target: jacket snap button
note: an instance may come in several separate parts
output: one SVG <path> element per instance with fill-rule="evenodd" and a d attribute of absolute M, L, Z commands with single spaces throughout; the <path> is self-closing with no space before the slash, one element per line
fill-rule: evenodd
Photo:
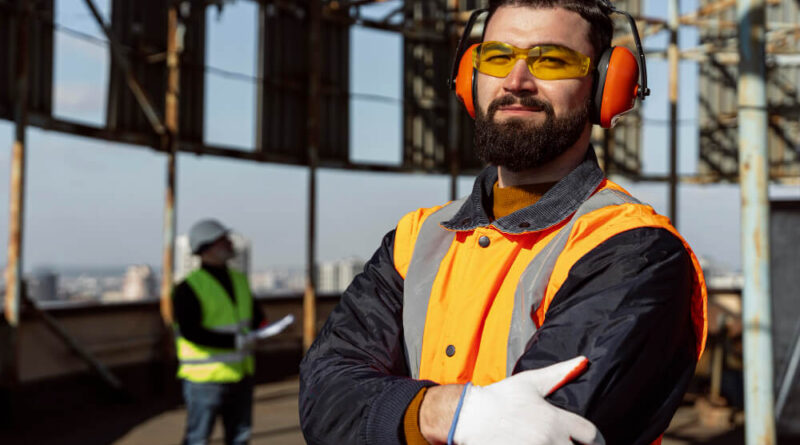
<path fill-rule="evenodd" d="M 521 222 L 519 225 L 520 228 L 526 228 L 530 227 L 530 223 L 528 222 Z"/>
<path fill-rule="evenodd" d="M 452 357 L 455 353 L 455 349 L 454 345 L 448 345 L 446 349 L 446 354 L 448 357 Z"/>
<path fill-rule="evenodd" d="M 488 247 L 490 244 L 490 239 L 486 236 L 481 236 L 479 239 L 479 245 L 484 248 Z"/>

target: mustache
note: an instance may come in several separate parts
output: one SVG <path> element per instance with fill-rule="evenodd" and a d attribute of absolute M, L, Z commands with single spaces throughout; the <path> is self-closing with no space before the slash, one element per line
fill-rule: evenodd
<path fill-rule="evenodd" d="M 548 102 L 542 99 L 532 96 L 517 96 L 510 94 L 508 94 L 492 101 L 489 106 L 487 112 L 487 118 L 492 119 L 497 110 L 501 107 L 514 105 L 518 105 L 529 108 L 540 108 L 549 116 L 554 116 L 554 111 L 552 105 Z"/>

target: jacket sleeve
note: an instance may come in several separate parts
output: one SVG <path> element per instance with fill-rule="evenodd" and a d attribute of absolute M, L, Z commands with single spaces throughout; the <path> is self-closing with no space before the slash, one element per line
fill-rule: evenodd
<path fill-rule="evenodd" d="M 553 393 L 549 398 L 553 404 L 586 417 L 598 427 L 609 444 L 621 445 L 634 444 L 648 445 L 666 429 L 686 390 L 696 364 L 696 346 L 690 311 L 694 271 L 690 257 L 680 240 L 663 228 L 638 228 L 614 236 L 585 255 L 571 269 L 567 279 L 557 293 L 542 325 L 529 342 L 528 348 L 515 367 L 515 372 L 539 368 L 583 354 L 590 360 L 589 369 L 576 380 Z"/>
<path fill-rule="evenodd" d="M 403 343 L 402 319 L 403 280 L 395 268 L 393 261 L 394 230 L 385 236 L 378 250 L 343 294 L 339 304 L 333 311 L 300 366 L 300 385 L 299 406 L 301 425 L 306 441 L 310 444 L 375 444 L 390 445 L 403 443 L 403 416 L 408 405 L 421 388 L 433 385 L 433 382 L 410 379 Z"/>

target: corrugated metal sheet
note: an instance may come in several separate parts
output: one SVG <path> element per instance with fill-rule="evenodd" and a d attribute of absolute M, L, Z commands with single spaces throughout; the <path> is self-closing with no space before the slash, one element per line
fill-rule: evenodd
<path fill-rule="evenodd" d="M 138 0 L 134 2 L 123 0 L 112 0 L 111 25 L 112 33 L 123 48 L 134 76 L 148 96 L 161 117 L 164 113 L 166 86 L 167 4 L 160 0 Z M 205 9 L 200 2 L 193 2 L 189 15 L 185 21 L 186 29 L 184 37 L 185 46 L 182 59 L 186 66 L 182 67 L 180 76 L 179 123 L 180 139 L 201 143 L 203 134 L 205 38 Z M 111 57 L 107 111 L 107 125 L 110 130 L 147 134 L 152 134 L 152 129 L 140 107 L 127 85 L 125 74 Z"/>
<path fill-rule="evenodd" d="M 259 47 L 259 76 L 262 80 L 258 109 L 256 144 L 258 150 L 299 162 L 307 160 L 308 86 L 310 64 L 308 0 L 296 1 L 290 6 L 265 3 L 260 6 Z M 320 137 L 319 156 L 321 160 L 348 162 L 349 153 L 349 29 L 347 25 L 322 21 L 322 101 L 320 108 Z"/>
<path fill-rule="evenodd" d="M 28 109 L 39 114 L 50 115 L 52 108 L 53 61 L 53 0 L 36 0 L 34 6 L 34 11 L 30 17 L 29 50 L 29 86 Z M 0 118 L 13 120 L 14 94 L 16 87 L 17 47 L 17 28 L 15 15 L 22 2 L 18 0 L 0 1 Z"/>
<path fill-rule="evenodd" d="M 733 179 L 738 177 L 737 86 L 738 66 L 713 57 L 700 64 L 699 96 L 700 140 L 699 162 L 698 169 L 700 174 L 713 174 Z M 795 66 L 780 66 L 768 62 L 768 83 L 767 87 L 770 131 L 769 135 L 770 175 L 774 177 L 800 174 L 800 96 L 797 91 L 800 84 L 800 69 Z M 800 12 L 794 0 L 783 0 L 779 5 L 768 5 L 767 13 L 768 31 L 771 36 L 768 46 L 769 52 L 800 52 L 800 35 L 796 32 L 782 32 L 777 30 L 800 26 Z M 737 30 L 733 28 L 720 28 L 704 27 L 700 33 L 700 43 L 735 53 L 737 49 Z M 709 16 L 722 21 L 736 22 L 736 8 L 728 8 Z M 701 0 L 701 7 L 711 4 L 714 0 Z M 778 39 L 774 38 L 779 34 L 784 37 Z"/>
<path fill-rule="evenodd" d="M 800 297 L 800 281 L 797 274 L 797 267 L 800 262 L 800 252 L 797 248 L 800 243 L 800 201 L 772 201 L 770 208 L 770 274 L 773 310 L 773 325 L 774 375 L 776 387 L 780 388 L 789 368 L 789 363 L 795 346 L 794 341 L 800 341 L 796 336 L 800 335 L 800 305 L 797 301 Z M 785 406 L 777 421 L 779 431 L 800 435 L 800 373 L 788 377 L 795 383 L 789 387 Z"/>
<path fill-rule="evenodd" d="M 206 36 L 206 11 L 201 1 L 195 1 L 192 5 L 187 17 L 182 17 L 185 31 L 183 37 L 183 50 L 181 54 L 179 109 L 179 127 L 180 139 L 198 143 L 203 142 L 205 88 Z"/>
<path fill-rule="evenodd" d="M 136 79 L 146 93 L 157 112 L 163 119 L 166 87 L 165 62 L 167 27 L 167 8 L 165 3 L 159 0 L 142 0 L 134 2 L 123 0 L 112 0 L 111 13 L 111 32 L 114 37 L 125 50 L 124 54 Z M 147 119 L 127 85 L 125 73 L 112 57 L 110 64 L 110 69 L 107 111 L 107 125 L 110 130 L 152 134 L 152 129 Z M 147 60 L 160 54 L 165 56 Z"/>

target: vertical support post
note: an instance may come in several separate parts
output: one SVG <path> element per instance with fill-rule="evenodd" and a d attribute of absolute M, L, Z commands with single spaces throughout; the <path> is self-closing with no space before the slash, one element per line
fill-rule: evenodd
<path fill-rule="evenodd" d="M 460 172 L 461 124 L 461 105 L 452 93 L 448 100 L 448 139 L 450 163 L 450 200 L 456 200 L 458 197 L 458 177 Z M 460 33 L 456 25 L 457 20 L 447 20 L 445 30 L 450 47 L 452 52 L 456 50 Z M 448 0 L 448 10 L 452 11 L 457 18 L 459 11 L 459 4 L 458 0 Z"/>
<path fill-rule="evenodd" d="M 163 227 L 163 246 L 162 269 L 161 298 L 161 311 L 164 322 L 168 325 L 172 323 L 173 319 L 171 300 L 171 292 L 173 283 L 174 253 L 176 222 L 175 214 L 176 156 L 179 127 L 178 115 L 179 103 L 180 46 L 178 40 L 178 31 L 179 23 L 177 3 L 173 2 L 168 11 L 167 56 L 167 88 L 165 100 L 165 123 L 166 131 L 161 140 L 162 147 L 167 153 L 167 178 Z"/>
<path fill-rule="evenodd" d="M 6 291 L 4 303 L 4 312 L 6 320 L 12 328 L 16 328 L 19 322 L 19 310 L 22 290 L 23 256 L 22 244 L 23 240 L 26 160 L 26 128 L 28 116 L 29 54 L 28 46 L 30 9 L 32 5 L 27 1 L 22 1 L 17 17 L 17 30 L 16 77 L 15 82 L 16 86 L 14 115 L 15 127 L 15 135 L 12 150 L 10 182 L 9 213 L 9 238 L 7 250 L 7 264 L 5 273 L 6 285 Z"/>
<path fill-rule="evenodd" d="M 766 0 L 737 0 L 737 15 L 739 35 L 738 121 L 739 129 L 739 164 L 741 193 L 743 270 L 744 274 L 743 302 L 745 405 L 745 437 L 747 445 L 770 445 L 775 443 L 776 437 L 775 433 L 771 307 L 770 302 L 770 255 L 769 251 L 768 160 L 767 148 L 768 136 L 765 54 L 765 16 Z"/>
<path fill-rule="evenodd" d="M 678 224 L 677 202 L 678 186 L 678 155 L 677 132 L 679 65 L 678 33 L 679 29 L 679 9 L 678 0 L 669 0 L 669 20 L 670 40 L 668 48 L 669 80 L 669 113 L 670 131 L 669 138 L 670 142 L 669 175 L 669 217 L 676 228 Z"/>
<path fill-rule="evenodd" d="M 17 11 L 16 30 L 16 53 L 15 106 L 14 110 L 15 134 L 12 150 L 9 195 L 9 237 L 7 251 L 7 263 L 5 272 L 6 290 L 4 301 L 4 321 L 0 322 L 0 387 L 13 387 L 18 383 L 18 370 L 17 361 L 18 345 L 17 330 L 20 319 L 20 305 L 24 283 L 22 279 L 23 265 L 23 244 L 26 156 L 26 128 L 28 116 L 29 54 L 29 37 L 30 29 L 29 22 L 33 6 L 26 0 L 20 2 L 21 8 Z M 9 407 L 12 394 L 4 390 L 0 394 L 0 413 L 6 415 L 11 414 Z"/>
<path fill-rule="evenodd" d="M 309 38 L 310 68 L 308 119 L 308 159 L 309 167 L 308 200 L 307 254 L 306 277 L 306 285 L 303 302 L 304 323 L 303 328 L 303 342 L 304 352 L 309 349 L 316 335 L 316 200 L 316 181 L 320 134 L 319 122 L 321 85 L 321 0 L 310 0 L 310 33 Z"/>

